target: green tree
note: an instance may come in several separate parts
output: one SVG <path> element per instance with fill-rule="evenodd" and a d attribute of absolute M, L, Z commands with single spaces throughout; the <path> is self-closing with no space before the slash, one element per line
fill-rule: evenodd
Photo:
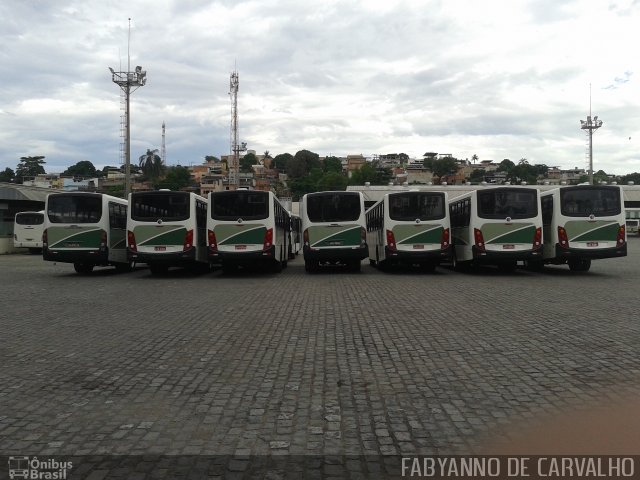
<path fill-rule="evenodd" d="M 499 165 L 497 169 L 497 171 L 502 172 L 504 172 L 508 173 L 516 166 L 514 162 L 508 159 L 504 159 Z"/>
<path fill-rule="evenodd" d="M 239 162 L 240 172 L 247 173 L 252 172 L 252 166 L 258 164 L 257 158 L 255 154 L 250 152 L 245 155 L 241 158 Z"/>
<path fill-rule="evenodd" d="M 87 160 L 83 160 L 76 163 L 76 164 L 69 167 L 60 175 L 65 176 L 70 176 L 91 177 L 95 177 L 98 173 L 93 163 Z"/>
<path fill-rule="evenodd" d="M 290 188 L 291 194 L 294 200 L 294 201 L 300 199 L 304 194 L 318 191 L 318 184 L 323 175 L 321 168 L 313 168 L 309 174 L 303 177 L 290 179 L 288 183 Z"/>
<path fill-rule="evenodd" d="M 442 157 L 444 158 L 437 159 L 432 162 L 431 170 L 434 176 L 441 178 L 445 176 L 455 174 L 458 169 L 458 164 L 456 159 L 452 157 Z"/>
<path fill-rule="evenodd" d="M 15 179 L 15 173 L 11 168 L 7 167 L 4 171 L 0 172 L 0 182 L 13 182 Z"/>
<path fill-rule="evenodd" d="M 188 168 L 179 165 L 177 166 L 168 168 L 166 174 L 163 179 L 158 182 L 153 186 L 157 189 L 169 189 L 174 191 L 178 191 L 186 187 L 191 186 L 192 182 L 191 174 Z"/>
<path fill-rule="evenodd" d="M 45 170 L 43 166 L 46 163 L 43 156 L 30 156 L 26 157 L 21 157 L 15 173 L 15 179 L 16 183 L 23 183 L 25 177 L 34 177 L 40 174 L 46 174 Z"/>
<path fill-rule="evenodd" d="M 640 184 L 640 173 L 635 172 L 621 177 L 621 181 L 625 183 L 625 184 L 633 180 L 634 184 Z"/>
<path fill-rule="evenodd" d="M 165 170 L 165 166 L 161 158 L 158 154 L 158 149 L 153 150 L 147 149 L 147 153 L 139 157 L 139 165 L 145 177 L 150 180 L 154 181 L 161 177 Z"/>
<path fill-rule="evenodd" d="M 342 173 L 334 172 L 325 172 L 319 180 L 316 186 L 317 191 L 334 191 L 345 190 L 348 184 L 348 180 Z"/>
<path fill-rule="evenodd" d="M 477 154 L 474 154 L 472 157 L 472 161 L 475 165 L 476 162 L 479 158 Z"/>
<path fill-rule="evenodd" d="M 329 156 L 324 159 L 323 164 L 323 172 L 331 172 L 342 173 L 342 163 L 340 159 L 334 156 Z"/>
<path fill-rule="evenodd" d="M 286 172 L 287 166 L 293 159 L 293 155 L 286 153 L 282 153 L 284 154 L 279 154 L 274 157 L 272 164 L 272 168 L 279 170 L 281 172 Z"/>
<path fill-rule="evenodd" d="M 376 168 L 376 165 L 367 162 L 358 169 L 353 171 L 348 183 L 351 185 L 363 185 L 368 182 L 372 185 L 386 185 L 389 181 L 391 177 L 391 173 L 388 169 Z"/>
<path fill-rule="evenodd" d="M 291 178 L 301 178 L 307 175 L 315 168 L 321 168 L 321 165 L 318 154 L 305 150 L 301 150 L 296 153 L 291 161 L 287 163 L 286 171 L 288 176 Z"/>
<path fill-rule="evenodd" d="M 485 173 L 483 169 L 479 168 L 473 170 L 469 178 L 470 182 L 480 182 L 484 181 L 484 179 Z"/>

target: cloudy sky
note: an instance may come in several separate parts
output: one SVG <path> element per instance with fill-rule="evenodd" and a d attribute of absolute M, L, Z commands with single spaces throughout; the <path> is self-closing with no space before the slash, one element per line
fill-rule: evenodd
<path fill-rule="evenodd" d="M 229 75 L 236 68 L 239 74 L 239 138 L 258 153 L 276 154 L 307 149 L 323 155 L 406 153 L 418 159 L 427 151 L 451 154 L 458 158 L 510 159 L 570 168 L 588 166 L 588 138 L 579 123 L 588 116 L 591 92 L 592 112 L 605 122 L 594 135 L 594 169 L 618 174 L 640 171 L 640 0 L 567 1 L 561 0 L 435 0 L 413 1 L 375 0 L 350 1 L 248 0 L 127 0 L 5 0 L 0 5 L 0 169 L 15 168 L 22 156 L 45 155 L 47 172 L 58 172 L 81 160 L 90 160 L 98 167 L 119 164 L 121 99 L 107 67 L 126 71 L 128 27 L 131 18 L 130 62 L 147 70 L 147 84 L 131 95 L 132 163 L 148 149 L 161 148 L 162 122 L 166 122 L 167 164 L 202 164 L 205 155 L 224 155 L 230 151 L 230 118 Z"/>

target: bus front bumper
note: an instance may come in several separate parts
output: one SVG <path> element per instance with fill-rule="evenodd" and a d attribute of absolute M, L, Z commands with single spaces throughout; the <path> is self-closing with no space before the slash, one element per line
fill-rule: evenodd
<path fill-rule="evenodd" d="M 366 244 L 365 245 L 351 248 L 333 248 L 313 249 L 306 245 L 303 248 L 303 255 L 305 260 L 314 261 L 332 261 L 355 260 L 361 260 L 368 257 L 368 248 Z"/>
<path fill-rule="evenodd" d="M 589 249 L 563 248 L 558 244 L 555 245 L 556 258 L 561 259 L 581 258 L 596 259 L 613 258 L 627 256 L 627 241 L 623 245 L 604 249 L 597 249 L 591 250 Z"/>
<path fill-rule="evenodd" d="M 108 249 L 84 250 L 76 250 L 72 251 L 43 248 L 43 260 L 66 263 L 77 263 L 95 265 L 108 265 Z"/>

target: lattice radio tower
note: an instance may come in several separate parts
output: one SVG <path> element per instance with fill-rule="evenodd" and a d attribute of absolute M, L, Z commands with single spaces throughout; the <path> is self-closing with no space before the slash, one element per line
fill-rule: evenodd
<path fill-rule="evenodd" d="M 239 77 L 238 72 L 234 70 L 231 74 L 230 79 L 230 90 L 229 94 L 231 98 L 231 164 L 229 170 L 229 189 L 237 189 L 239 185 L 239 153 L 246 150 L 246 143 L 239 143 L 238 136 L 238 106 L 237 101 L 239 86 Z"/>

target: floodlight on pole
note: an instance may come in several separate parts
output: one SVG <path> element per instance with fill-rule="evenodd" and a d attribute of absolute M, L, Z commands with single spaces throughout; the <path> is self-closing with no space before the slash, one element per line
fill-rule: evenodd
<path fill-rule="evenodd" d="M 581 129 L 585 130 L 589 137 L 589 184 L 593 186 L 593 132 L 602 126 L 603 122 L 597 118 L 598 116 L 591 117 L 591 115 L 588 115 L 586 120 L 580 120 L 581 124 Z"/>
<path fill-rule="evenodd" d="M 130 130 L 131 126 L 130 111 L 130 95 L 136 90 L 146 84 L 146 71 L 140 66 L 136 66 L 135 71 L 130 72 L 130 58 L 128 52 L 128 63 L 126 72 L 116 72 L 113 68 L 109 67 L 112 77 L 112 82 L 117 84 L 122 90 L 125 96 L 125 117 L 126 133 L 125 166 L 125 182 L 124 195 L 127 199 L 131 189 L 131 176 L 130 167 L 131 163 L 130 154 Z M 130 37 L 130 19 L 129 20 L 129 39 Z"/>

